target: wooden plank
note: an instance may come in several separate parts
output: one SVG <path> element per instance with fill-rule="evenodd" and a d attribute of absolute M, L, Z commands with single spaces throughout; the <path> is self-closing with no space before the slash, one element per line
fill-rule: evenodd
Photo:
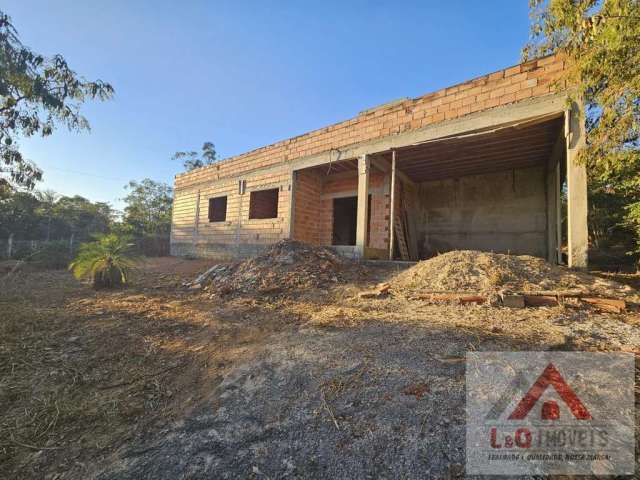
<path fill-rule="evenodd" d="M 626 309 L 626 301 L 619 299 L 602 298 L 588 297 L 582 297 L 581 300 L 601 310 L 614 313 L 623 313 Z"/>
<path fill-rule="evenodd" d="M 558 306 L 559 303 L 557 297 L 553 296 L 531 295 L 524 295 L 524 302 L 526 306 L 530 307 L 553 306 Z"/>
<path fill-rule="evenodd" d="M 463 304 L 483 304 L 487 302 L 487 297 L 481 295 L 463 294 L 450 293 L 438 294 L 429 293 L 427 294 L 421 294 L 410 297 L 412 299 L 416 299 L 429 301 L 438 303 L 441 302 L 453 302 Z"/>
<path fill-rule="evenodd" d="M 400 215 L 396 215 L 395 220 L 395 232 L 401 260 L 409 260 L 409 254 L 408 249 L 404 235 L 404 229 Z"/>

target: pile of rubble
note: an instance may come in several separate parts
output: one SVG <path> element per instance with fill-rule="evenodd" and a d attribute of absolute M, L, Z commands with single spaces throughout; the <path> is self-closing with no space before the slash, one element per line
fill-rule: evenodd
<path fill-rule="evenodd" d="M 362 272 L 358 264 L 343 257 L 327 247 L 316 247 L 300 242 L 286 239 L 270 246 L 259 256 L 242 261 L 229 264 L 219 264 L 212 267 L 186 286 L 193 289 L 203 289 L 220 294 L 243 293 L 273 294 L 286 291 L 322 288 L 356 279 Z"/>
<path fill-rule="evenodd" d="M 614 282 L 585 273 L 553 265 L 540 258 L 526 255 L 510 255 L 476 251 L 462 250 L 445 253 L 421 262 L 397 275 L 391 282 L 391 288 L 395 291 L 416 292 L 420 291 L 441 292 L 464 292 L 487 293 L 499 291 L 542 291 L 575 289 L 587 292 L 597 291 L 601 293 L 614 295 L 628 293 L 631 289 Z"/>
<path fill-rule="evenodd" d="M 484 304 L 501 305 L 515 308 L 553 306 L 562 304 L 589 305 L 602 311 L 622 313 L 639 300 L 632 288 L 612 281 L 563 267 L 552 265 L 538 257 L 499 254 L 475 251 L 452 251 L 421 262 L 394 277 L 387 285 L 379 286 L 377 290 L 362 293 L 361 297 L 380 297 L 383 290 L 413 299 L 435 302 L 451 302 L 463 304 Z"/>

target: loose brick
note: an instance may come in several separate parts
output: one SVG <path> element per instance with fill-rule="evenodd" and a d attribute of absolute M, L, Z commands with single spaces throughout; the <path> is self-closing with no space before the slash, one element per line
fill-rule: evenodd
<path fill-rule="evenodd" d="M 520 65 L 516 65 L 516 66 L 504 70 L 504 76 L 507 77 L 517 74 L 521 72 L 521 67 Z"/>

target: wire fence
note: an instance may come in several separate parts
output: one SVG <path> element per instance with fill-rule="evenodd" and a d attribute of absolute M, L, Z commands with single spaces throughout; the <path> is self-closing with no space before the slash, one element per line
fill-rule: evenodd
<path fill-rule="evenodd" d="M 72 236 L 66 239 L 47 240 L 37 239 L 33 240 L 15 239 L 12 235 L 8 238 L 0 239 L 0 259 L 4 260 L 11 259 L 19 260 L 32 258 L 36 254 L 59 257 L 61 261 L 65 261 L 74 257 L 81 243 Z M 136 249 L 140 254 L 150 257 L 154 257 L 169 256 L 170 244 L 169 235 L 148 235 L 134 239 Z"/>

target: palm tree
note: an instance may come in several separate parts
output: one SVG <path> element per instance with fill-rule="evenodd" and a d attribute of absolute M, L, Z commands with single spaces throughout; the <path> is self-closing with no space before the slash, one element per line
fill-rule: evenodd
<path fill-rule="evenodd" d="M 124 286 L 128 281 L 130 272 L 138 262 L 138 256 L 132 249 L 133 245 L 128 237 L 110 234 L 97 237 L 96 241 L 81 244 L 78 254 L 69 267 L 77 279 L 91 278 L 94 288 L 111 288 Z"/>

